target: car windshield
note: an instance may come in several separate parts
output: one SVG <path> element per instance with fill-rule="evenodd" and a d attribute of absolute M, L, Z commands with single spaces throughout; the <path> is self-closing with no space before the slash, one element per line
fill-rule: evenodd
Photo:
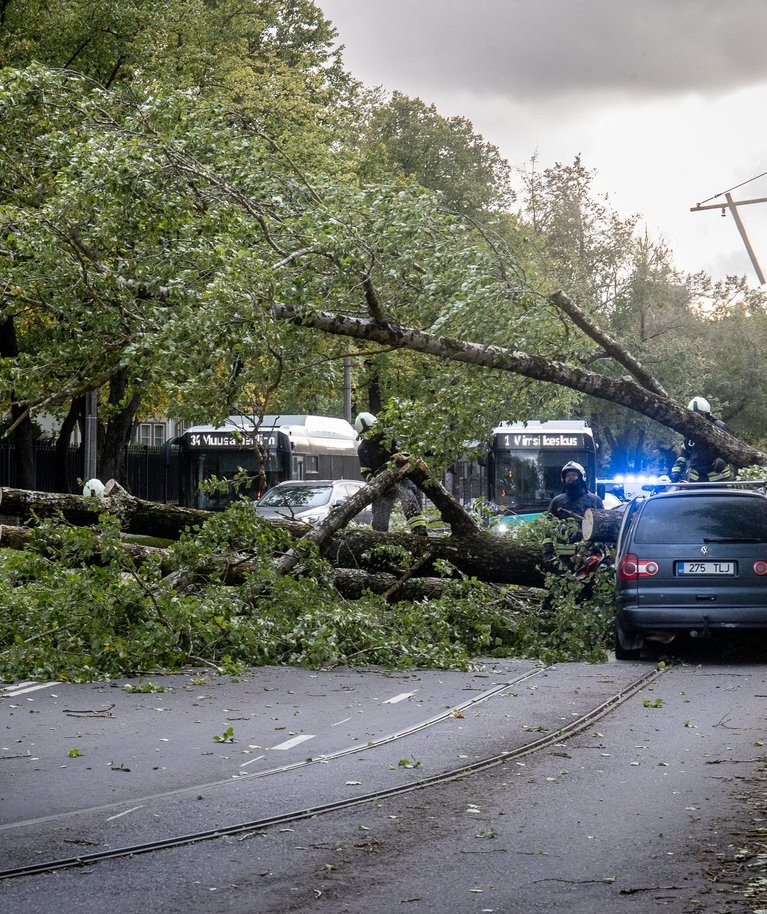
<path fill-rule="evenodd" d="M 637 543 L 656 544 L 686 542 L 750 542 L 767 543 L 767 499 L 730 496 L 703 497 L 659 499 L 649 500 L 640 516 L 634 538 Z"/>
<path fill-rule="evenodd" d="M 258 507 L 288 507 L 300 510 L 319 507 L 328 503 L 331 497 L 332 491 L 332 486 L 304 485 L 300 486 L 277 486 L 267 492 L 258 503 Z"/>

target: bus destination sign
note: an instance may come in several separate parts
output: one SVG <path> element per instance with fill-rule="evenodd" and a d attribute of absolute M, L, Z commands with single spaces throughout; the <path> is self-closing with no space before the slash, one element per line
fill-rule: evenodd
<path fill-rule="evenodd" d="M 510 434 L 499 434 L 495 436 L 495 447 L 513 449 L 579 449 L 585 446 L 584 435 L 568 433 L 539 433 L 533 434 L 514 433 Z"/>
<path fill-rule="evenodd" d="M 212 431 L 186 433 L 183 437 L 186 447 L 190 449 L 225 448 L 254 448 L 257 440 L 260 446 L 266 448 L 273 448 L 278 446 L 277 435 L 273 432 L 246 433 L 242 432 L 235 433 L 219 430 L 210 430 Z"/>

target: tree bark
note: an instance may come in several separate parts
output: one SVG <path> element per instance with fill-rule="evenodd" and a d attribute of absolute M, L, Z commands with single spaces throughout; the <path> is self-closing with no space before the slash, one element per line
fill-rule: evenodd
<path fill-rule="evenodd" d="M 391 561 L 379 546 L 400 547 L 414 564 L 418 565 L 418 577 L 435 576 L 435 562 L 449 561 L 461 575 L 487 582 L 539 587 L 544 583 L 540 566 L 541 556 L 536 548 L 518 545 L 514 540 L 478 530 L 458 536 L 438 537 L 421 537 L 408 534 L 383 534 L 364 527 L 355 527 L 334 532 L 320 543 L 320 552 L 334 567 L 360 569 L 369 573 L 392 572 Z M 0 490 L 0 514 L 24 518 L 61 516 L 66 522 L 76 525 L 96 525 L 100 513 L 108 512 L 120 517 L 125 532 L 145 534 L 168 539 L 177 539 L 185 529 L 203 525 L 211 516 L 210 512 L 148 502 L 131 497 L 110 481 L 102 498 L 84 498 L 80 496 L 6 489 Z M 291 531 L 297 538 L 307 534 L 306 524 L 287 521 L 262 521 Z M 399 578 L 403 571 L 398 568 L 394 571 Z M 232 558 L 233 565 L 241 559 Z M 351 498 L 344 508 L 351 506 Z"/>
<path fill-rule="evenodd" d="M 627 503 L 610 510 L 588 509 L 584 512 L 582 527 L 583 539 L 591 542 L 610 543 L 616 543 L 625 508 Z"/>
<path fill-rule="evenodd" d="M 536 380 L 549 382 L 618 404 L 641 414 L 685 436 L 711 444 L 724 459 L 739 467 L 755 464 L 767 466 L 767 454 L 718 429 L 701 414 L 694 413 L 672 399 L 649 390 L 632 377 L 610 378 L 573 365 L 495 346 L 489 346 L 435 335 L 392 321 L 377 323 L 370 319 L 323 311 L 306 312 L 287 304 L 273 301 L 272 310 L 276 319 L 302 326 L 314 328 L 326 333 L 374 342 L 393 348 L 406 349 L 441 358 L 513 373 Z"/>

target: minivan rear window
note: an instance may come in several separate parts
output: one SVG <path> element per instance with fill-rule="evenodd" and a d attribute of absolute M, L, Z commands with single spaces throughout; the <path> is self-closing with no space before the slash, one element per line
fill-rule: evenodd
<path fill-rule="evenodd" d="M 713 542 L 718 540 L 767 542 L 767 499 L 724 495 L 712 497 L 685 497 L 649 499 L 640 515 L 634 537 L 635 542 L 646 544 L 693 542 Z"/>

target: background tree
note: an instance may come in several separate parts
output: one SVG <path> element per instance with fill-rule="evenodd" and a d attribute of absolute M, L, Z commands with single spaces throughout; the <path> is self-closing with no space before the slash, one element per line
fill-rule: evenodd
<path fill-rule="evenodd" d="M 376 366 L 369 378 L 391 403 L 386 418 L 407 446 L 439 463 L 452 462 L 465 440 L 484 437 L 498 420 L 578 412 L 581 396 L 592 393 L 678 430 L 691 421 L 658 392 L 622 383 L 627 360 L 607 355 L 603 341 L 575 326 L 549 294 L 560 285 L 578 290 L 593 320 L 647 344 L 641 355 L 652 356 L 660 328 L 704 318 L 673 292 L 680 287 L 661 251 L 636 242 L 633 220 L 621 220 L 599 201 L 592 206 L 591 177 L 579 161 L 531 183 L 530 220 L 484 208 L 481 219 L 448 210 L 445 199 L 395 168 L 366 175 L 359 145 L 348 142 L 353 84 L 341 85 L 323 43 L 328 33 L 308 28 L 309 44 L 295 61 L 289 40 L 285 59 L 272 59 L 268 39 L 280 27 L 301 38 L 302 4 L 265 4 L 282 17 L 225 63 L 210 84 L 175 88 L 140 71 L 105 88 L 86 77 L 36 66 L 7 75 L 0 96 L 1 162 L 6 181 L 0 192 L 4 313 L 14 321 L 19 351 L 0 362 L 0 382 L 8 409 L 60 405 L 62 416 L 71 415 L 70 400 L 109 383 L 101 402 L 115 430 L 128 428 L 141 396 L 190 421 L 218 421 L 232 412 L 259 413 L 339 402 L 343 357 Z M 327 305 L 355 331 L 318 335 L 318 311 Z M 467 341 L 499 357 L 455 358 Z M 410 329 L 430 339 L 425 347 L 403 343 Z M 427 110 L 426 133 L 446 126 Z M 468 137 L 457 129 L 449 137 L 458 148 Z M 297 93 L 274 98 L 278 85 Z M 164 16 L 178 9 L 170 2 L 159 7 Z M 275 79 L 256 79 L 259 65 Z"/>
<path fill-rule="evenodd" d="M 421 186 L 440 193 L 449 209 L 474 217 L 490 212 L 508 209 L 514 198 L 510 178 L 510 166 L 495 146 L 476 133 L 471 122 L 463 117 L 443 117 L 435 107 L 396 91 L 384 103 L 373 106 L 362 136 L 362 174 L 367 177 L 394 172 L 415 180 Z"/>
<path fill-rule="evenodd" d="M 746 294 L 745 281 L 733 279 L 714 285 L 706 276 L 684 277 L 675 267 L 669 246 L 637 231 L 637 217 L 623 219 L 611 208 L 608 198 L 594 193 L 594 176 L 577 157 L 571 165 L 559 165 L 538 173 L 534 161 L 524 175 L 524 215 L 532 226 L 539 256 L 538 274 L 546 288 L 566 288 L 594 320 L 624 344 L 666 388 L 685 400 L 701 392 L 711 400 L 717 413 L 735 415 L 723 388 L 734 376 L 731 369 L 739 360 L 722 361 L 721 352 L 725 339 L 737 340 L 745 330 L 737 314 L 745 307 L 752 316 L 764 312 L 765 297 L 760 291 Z M 603 472 L 668 471 L 679 439 L 668 430 L 618 406 L 584 400 L 579 409 L 590 419 L 602 447 Z M 565 323 L 561 351 L 578 364 L 600 366 L 600 370 L 617 379 L 623 368 L 607 358 L 603 349 Z"/>
<path fill-rule="evenodd" d="M 300 0 L 248 2 L 229 0 L 214 4 L 166 2 L 96 3 L 91 0 L 47 4 L 26 0 L 10 0 L 2 5 L 0 22 L 0 64 L 24 65 L 38 60 L 48 66 L 73 69 L 89 78 L 77 84 L 83 99 L 100 83 L 114 94 L 104 109 L 119 108 L 120 100 L 150 81 L 162 93 L 162 86 L 189 87 L 237 105 L 241 117 L 247 117 L 264 142 L 287 141 L 300 143 L 305 160 L 310 149 L 326 147 L 330 120 L 336 137 L 343 119 L 338 101 L 353 85 L 341 68 L 338 54 L 332 47 L 333 29 L 314 4 Z M 47 195 L 62 193 L 61 179 L 95 139 L 95 134 L 77 137 L 77 114 L 52 118 L 58 142 L 73 145 L 68 163 L 60 148 L 43 164 L 34 156 L 39 130 L 45 137 L 45 99 L 27 109 L 32 119 L 22 127 L 9 110 L 2 123 L 3 140 L 8 133 L 6 180 L 0 190 L 0 204 L 11 204 L 4 214 L 8 224 L 23 225 L 34 209 L 43 221 Z M 144 379 L 135 379 L 132 367 L 118 360 L 103 370 L 98 384 L 107 384 L 101 408 L 106 422 L 99 436 L 99 465 L 120 478 L 132 424 L 147 387 Z M 0 300 L 4 343 L 0 354 L 14 366 L 24 363 L 24 349 L 35 354 L 39 332 L 47 333 L 63 311 L 44 305 L 33 319 L 29 307 L 20 311 L 18 295 Z M 8 388 L 19 483 L 34 485 L 34 466 L 31 454 L 32 427 L 26 408 Z M 86 232 L 64 213 L 63 219 L 49 228 L 68 243 L 75 256 L 97 261 L 101 251 L 75 252 Z M 75 177 L 68 189 L 68 199 L 79 197 L 75 208 L 86 219 L 100 220 L 97 204 L 86 214 L 81 206 L 90 191 Z M 141 182 L 127 168 L 121 177 L 128 211 L 137 208 Z M 88 369 L 80 364 L 71 394 L 80 397 Z M 63 455 L 74 423 L 65 421 L 57 452 Z M 32 251 L 22 254 L 11 235 L 9 249 L 11 257 L 37 256 Z M 76 327 L 70 326 L 68 351 L 81 344 Z M 72 413 L 63 400 L 52 405 L 61 418 Z M 141 281 L 137 281 L 132 292 L 140 302 L 143 293 Z M 331 119 L 324 112 L 334 104 L 340 114 Z M 133 228 L 139 235 L 146 228 L 134 222 Z M 127 246 L 135 243 L 123 232 Z M 66 475 L 59 472 L 60 486 Z M 129 233 L 129 218 L 123 227 Z"/>

